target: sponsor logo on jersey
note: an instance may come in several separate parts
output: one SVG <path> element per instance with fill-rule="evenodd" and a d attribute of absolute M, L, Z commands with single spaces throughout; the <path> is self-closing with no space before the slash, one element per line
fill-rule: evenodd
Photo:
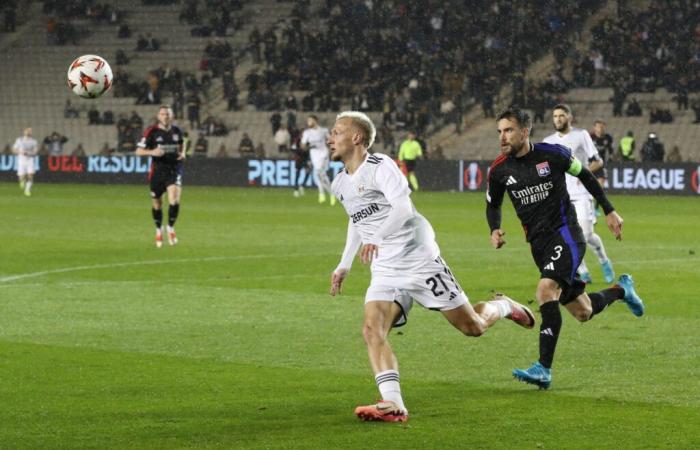
<path fill-rule="evenodd" d="M 351 215 L 352 220 L 354 224 L 370 216 L 379 211 L 379 206 L 375 203 L 373 203 L 368 206 Z"/>
<path fill-rule="evenodd" d="M 554 264 L 553 262 L 549 262 L 544 268 L 544 270 L 554 270 Z"/>
<path fill-rule="evenodd" d="M 550 189 L 551 191 L 554 186 L 552 181 L 548 181 L 534 186 L 529 186 L 523 189 L 511 191 L 512 198 L 521 200 L 521 205 L 526 205 L 536 203 L 548 198 Z"/>
<path fill-rule="evenodd" d="M 506 184 L 507 186 L 512 185 L 517 183 L 516 179 L 512 176 L 509 176 L 506 182 Z"/>
<path fill-rule="evenodd" d="M 537 172 L 540 177 L 545 177 L 549 175 L 550 175 L 551 171 L 549 165 L 547 161 L 546 161 L 536 165 Z"/>

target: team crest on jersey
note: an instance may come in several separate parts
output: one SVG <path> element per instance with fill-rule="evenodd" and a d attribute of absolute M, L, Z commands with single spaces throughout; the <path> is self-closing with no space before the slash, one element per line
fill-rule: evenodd
<path fill-rule="evenodd" d="M 358 194 L 362 194 L 365 190 L 365 186 L 363 185 L 359 185 L 357 188 L 357 190 Z"/>
<path fill-rule="evenodd" d="M 537 172 L 540 177 L 545 177 L 549 175 L 550 175 L 551 171 L 549 165 L 547 161 L 546 161 L 536 165 Z"/>

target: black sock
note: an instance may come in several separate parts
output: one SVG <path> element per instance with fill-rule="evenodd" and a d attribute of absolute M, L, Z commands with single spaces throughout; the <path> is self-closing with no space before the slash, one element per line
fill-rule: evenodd
<path fill-rule="evenodd" d="M 539 361 L 545 368 L 551 368 L 554 354 L 558 338 L 562 323 L 562 319 L 558 301 L 551 301 L 541 305 L 540 310 L 542 317 L 542 322 L 540 328 L 540 356 Z"/>
<path fill-rule="evenodd" d="M 618 286 L 610 288 L 597 292 L 588 294 L 591 301 L 592 309 L 592 313 L 591 317 L 603 311 L 607 306 L 620 299 L 624 298 L 624 289 Z"/>
<path fill-rule="evenodd" d="M 168 218 L 168 223 L 170 227 L 173 227 L 177 219 L 179 212 L 179 203 L 177 204 L 173 204 L 169 205 Z"/>
<path fill-rule="evenodd" d="M 156 209 L 152 208 L 152 216 L 155 223 L 156 229 L 160 229 L 162 224 L 163 214 L 162 209 Z"/>

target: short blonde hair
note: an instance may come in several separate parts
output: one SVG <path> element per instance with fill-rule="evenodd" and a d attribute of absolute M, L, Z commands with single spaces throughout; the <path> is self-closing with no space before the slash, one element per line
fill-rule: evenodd
<path fill-rule="evenodd" d="M 376 136 L 376 129 L 371 119 L 364 113 L 356 111 L 344 111 L 337 115 L 336 121 L 343 118 L 350 118 L 355 126 L 359 127 L 364 136 L 363 145 L 364 143 L 366 149 L 369 149 L 374 143 Z"/>

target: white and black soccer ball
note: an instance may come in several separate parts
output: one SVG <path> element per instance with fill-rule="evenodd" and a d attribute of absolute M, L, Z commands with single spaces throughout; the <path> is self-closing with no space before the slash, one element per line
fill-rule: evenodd
<path fill-rule="evenodd" d="M 95 98 L 99 97 L 105 93 L 111 88 L 113 80 L 113 74 L 111 68 L 105 59 L 96 55 L 84 55 L 75 59 L 68 68 L 67 79 L 69 88 L 77 95 L 86 98 Z"/>

